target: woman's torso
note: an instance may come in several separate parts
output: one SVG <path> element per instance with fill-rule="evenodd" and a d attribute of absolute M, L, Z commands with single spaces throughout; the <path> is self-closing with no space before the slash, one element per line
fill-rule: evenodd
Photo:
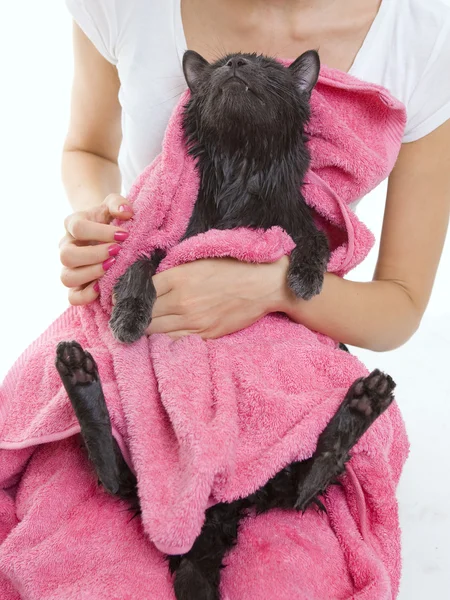
<path fill-rule="evenodd" d="M 260 2 L 258 10 L 250 11 L 237 0 L 114 0 L 65 0 L 75 19 L 105 57 L 117 66 L 121 84 L 119 98 L 122 108 L 123 141 L 119 158 L 125 193 L 129 189 L 135 178 L 158 154 L 170 114 L 186 87 L 182 69 L 182 55 L 187 48 L 196 50 L 210 60 L 232 51 L 254 51 L 284 58 L 294 58 L 311 47 L 318 48 L 323 63 L 366 81 L 384 86 L 407 106 L 408 118 L 404 141 L 413 141 L 439 124 L 450 110 L 450 11 L 449 0 L 382 0 L 317 2 L 317 6 L 330 6 L 322 12 L 296 12 L 288 20 L 275 7 L 278 2 Z M 438 77 L 437 69 L 448 65 L 449 70 Z M 443 99 L 448 96 L 448 107 L 443 106 Z M 434 90 L 431 94 L 429 86 L 434 84 Z M 307 25 L 301 22 L 301 13 Z"/>

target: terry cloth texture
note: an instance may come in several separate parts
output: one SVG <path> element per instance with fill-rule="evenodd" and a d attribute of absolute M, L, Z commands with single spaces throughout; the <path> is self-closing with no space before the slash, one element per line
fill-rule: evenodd
<path fill-rule="evenodd" d="M 272 313 L 245 330 L 207 342 L 194 335 L 173 342 L 167 335 L 145 336 L 130 346 L 115 341 L 108 326 L 114 282 L 140 254 L 159 247 L 169 250 L 160 270 L 202 257 L 230 256 L 250 262 L 271 262 L 292 251 L 293 241 L 277 226 L 268 231 L 211 231 L 177 244 L 189 221 L 199 182 L 193 159 L 187 154 L 182 137 L 182 111 L 189 95 L 184 93 L 168 124 L 161 153 L 139 178 L 129 194 L 136 216 L 124 226 L 131 232 L 115 262 L 100 281 L 100 299 L 89 306 L 68 308 L 18 359 L 0 388 L 0 597 L 6 600 L 131 598 L 174 599 L 170 574 L 162 553 L 185 553 L 200 532 L 207 506 L 249 495 L 290 462 L 311 457 L 320 435 L 355 379 L 369 373 L 357 358 L 339 349 L 336 341 L 293 322 L 283 315 Z M 275 510 L 267 514 L 245 518 L 236 548 L 229 554 L 221 583 L 222 597 L 229 600 L 288 599 L 331 599 L 386 600 L 397 597 L 400 574 L 400 537 L 395 490 L 409 448 L 398 406 L 394 402 L 355 446 L 342 487 L 332 487 L 325 496 L 326 515 Z M 400 149 L 406 110 L 386 90 L 324 67 L 312 97 L 312 117 L 308 127 L 312 164 L 304 189 L 306 200 L 315 210 L 317 222 L 327 232 L 332 250 L 328 270 L 342 276 L 364 259 L 374 238 L 348 207 L 389 175 Z M 115 436 L 137 478 L 143 517 L 130 522 L 125 503 L 109 496 L 100 488 L 75 435 L 81 430 L 54 365 L 56 346 L 60 340 L 77 340 L 97 361 Z"/>

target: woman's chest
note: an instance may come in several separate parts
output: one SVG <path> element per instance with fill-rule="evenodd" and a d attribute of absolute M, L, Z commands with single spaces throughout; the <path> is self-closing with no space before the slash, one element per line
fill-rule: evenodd
<path fill-rule="evenodd" d="M 283 58 L 295 58 L 305 51 L 311 49 L 318 49 L 323 63 L 330 67 L 348 72 L 375 18 L 381 4 L 380 0 L 338 0 L 334 2 L 283 2 L 279 1 L 256 2 L 236 0 L 180 0 L 181 20 L 187 48 L 195 50 L 211 62 L 226 53 L 239 52 L 255 52 Z"/>

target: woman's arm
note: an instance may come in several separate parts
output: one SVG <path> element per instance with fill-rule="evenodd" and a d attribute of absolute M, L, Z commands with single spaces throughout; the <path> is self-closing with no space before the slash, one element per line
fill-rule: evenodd
<path fill-rule="evenodd" d="M 364 283 L 347 281 L 327 273 L 322 293 L 309 302 L 298 301 L 285 291 L 280 300 L 283 310 L 295 320 L 345 343 L 378 351 L 391 350 L 405 343 L 417 329 L 429 300 L 444 242 L 448 224 L 450 208 L 450 121 L 427 136 L 415 142 L 403 145 L 395 167 L 390 177 L 378 261 L 372 282 Z"/>
<path fill-rule="evenodd" d="M 154 318 L 147 333 L 165 332 L 176 338 L 187 333 L 198 333 L 205 338 L 218 337 L 248 326 L 269 312 L 280 311 L 287 313 L 292 319 L 342 342 L 378 351 L 391 350 L 405 343 L 418 328 L 429 299 L 445 238 L 450 210 L 450 121 L 419 141 L 403 145 L 390 179 L 378 261 L 373 281 L 365 283 L 353 282 L 327 273 L 322 293 L 309 301 L 299 300 L 293 296 L 286 284 L 288 261 L 287 257 L 271 265 L 252 265 L 226 259 L 196 261 L 161 273 L 154 277 L 158 298 L 154 308 Z"/>
<path fill-rule="evenodd" d="M 121 109 L 118 99 L 119 81 L 117 71 L 98 51 L 75 23 L 73 32 L 74 50 L 74 74 L 69 131 L 65 142 L 62 163 L 62 176 L 69 200 L 75 212 L 65 219 L 66 234 L 60 242 L 60 259 L 62 264 L 61 281 L 69 290 L 69 303 L 77 305 L 91 303 L 98 295 L 97 281 L 111 265 L 121 246 L 115 242 L 125 241 L 126 233 L 119 233 L 121 228 L 109 224 L 113 218 L 128 220 L 133 213 L 126 200 L 120 196 L 121 179 L 117 161 L 121 138 Z"/>
<path fill-rule="evenodd" d="M 101 55 L 75 22 L 73 32 L 74 66 L 70 123 L 64 146 L 62 165 L 63 182 L 71 205 L 76 211 L 85 210 L 97 206 L 111 193 L 121 193 L 121 178 L 117 161 L 122 136 L 121 127 L 121 108 L 118 100 L 119 80 L 116 68 Z"/>

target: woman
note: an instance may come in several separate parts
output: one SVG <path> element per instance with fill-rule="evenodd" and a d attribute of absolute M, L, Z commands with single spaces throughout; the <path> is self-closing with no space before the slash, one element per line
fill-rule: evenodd
<path fill-rule="evenodd" d="M 403 147 L 390 179 L 380 254 L 373 282 L 356 283 L 327 274 L 322 294 L 307 304 L 292 297 L 285 286 L 287 259 L 271 265 L 250 265 L 226 259 L 199 261 L 164 272 L 155 278 L 158 297 L 149 333 L 164 332 L 175 338 L 194 332 L 205 338 L 218 337 L 249 325 L 270 311 L 284 311 L 294 320 L 341 341 L 375 350 L 388 350 L 403 344 L 417 329 L 429 298 L 444 239 L 449 213 L 450 180 L 447 169 L 450 159 L 450 89 L 442 73 L 448 72 L 450 16 L 445 4 L 405 0 L 377 2 L 335 2 L 189 1 L 179 3 L 142 1 L 126 2 L 69 2 L 76 21 L 75 30 L 76 65 L 72 119 L 64 159 L 64 179 L 72 205 L 79 210 L 65 220 L 68 233 L 62 242 L 63 282 L 69 287 L 72 304 L 88 303 L 96 298 L 95 283 L 120 250 L 120 228 L 108 225 L 112 217 L 131 218 L 125 198 L 119 196 L 122 174 L 125 191 L 145 165 L 158 153 L 167 118 L 184 88 L 179 57 L 185 47 L 197 50 L 209 60 L 230 50 L 255 51 L 291 58 L 312 47 L 319 47 L 324 64 L 385 86 L 406 105 L 408 116 Z M 123 144 L 119 170 L 117 162 L 121 138 L 119 117 L 122 110 Z M 330 569 L 330 577 L 340 577 Z"/>
<path fill-rule="evenodd" d="M 270 265 L 253 265 L 225 259 L 196 261 L 155 276 L 158 298 L 148 333 L 164 332 L 175 338 L 195 331 L 205 338 L 218 337 L 247 326 L 271 311 L 282 311 L 306 326 L 349 344 L 378 351 L 394 349 L 407 341 L 416 331 L 427 306 L 445 238 L 449 212 L 450 184 L 450 80 L 442 75 L 450 70 L 450 8 L 441 0 L 373 0 L 357 1 L 186 0 L 166 2 L 151 0 L 67 0 L 76 22 L 74 26 L 75 71 L 71 120 L 63 154 L 63 178 L 74 213 L 65 220 L 67 233 L 61 242 L 62 282 L 68 287 L 71 304 L 86 304 L 97 298 L 96 282 L 120 250 L 120 229 L 107 224 L 114 218 L 131 219 L 132 210 L 120 194 L 122 177 L 126 192 L 139 172 L 158 154 L 169 115 L 185 87 L 179 57 L 187 46 L 211 60 L 227 51 L 252 51 L 292 58 L 309 48 L 319 47 L 322 63 L 383 86 L 406 104 L 408 119 L 402 149 L 390 178 L 379 258 L 373 281 L 358 284 L 327 273 L 322 293 L 307 303 L 292 297 L 286 286 L 287 258 Z M 119 169 L 118 153 L 123 142 Z"/>

